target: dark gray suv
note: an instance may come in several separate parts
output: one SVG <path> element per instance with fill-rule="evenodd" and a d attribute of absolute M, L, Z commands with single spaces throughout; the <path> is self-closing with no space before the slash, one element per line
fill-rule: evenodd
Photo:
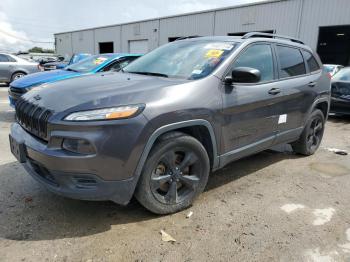
<path fill-rule="evenodd" d="M 196 197 L 204 190 L 210 172 L 221 168 L 230 162 L 282 143 L 290 143 L 297 154 L 312 155 L 320 145 L 329 108 L 330 96 L 330 80 L 319 59 L 311 49 L 298 40 L 275 35 L 251 33 L 241 37 L 201 37 L 176 41 L 158 48 L 125 67 L 122 73 L 110 72 L 67 80 L 34 89 L 19 100 L 16 106 L 17 122 L 12 125 L 10 139 L 12 152 L 34 178 L 53 192 L 67 197 L 88 200 L 111 200 L 120 204 L 127 204 L 134 195 L 142 205 L 154 213 L 165 214 L 176 212 L 190 206 Z"/>

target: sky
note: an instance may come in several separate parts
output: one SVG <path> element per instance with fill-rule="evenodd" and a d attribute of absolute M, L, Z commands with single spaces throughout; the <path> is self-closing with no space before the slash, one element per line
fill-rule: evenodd
<path fill-rule="evenodd" d="M 38 46 L 46 48 L 54 48 L 54 33 L 108 25 L 135 21 L 163 16 L 173 15 L 204 10 L 209 9 L 257 2 L 262 0 L 170 0 L 71 0 L 0 0 L 0 52 L 10 52 L 25 51 L 34 46 Z"/>

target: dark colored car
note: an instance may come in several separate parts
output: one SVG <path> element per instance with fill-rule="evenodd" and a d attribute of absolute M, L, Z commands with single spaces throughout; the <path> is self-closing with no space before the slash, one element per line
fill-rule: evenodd
<path fill-rule="evenodd" d="M 81 53 L 77 54 L 73 54 L 69 60 L 70 61 L 64 61 L 64 60 L 52 62 L 48 62 L 42 65 L 44 71 L 48 71 L 60 69 L 63 69 L 68 66 L 79 62 L 91 56 L 91 54 Z"/>
<path fill-rule="evenodd" d="M 233 161 L 283 143 L 291 143 L 295 152 L 305 155 L 313 155 L 321 142 L 329 109 L 330 97 L 330 79 L 317 56 L 299 40 L 261 33 L 251 33 L 241 37 L 201 37 L 176 41 L 158 48 L 126 66 L 122 72 L 110 72 L 81 77 L 36 88 L 22 97 L 16 105 L 17 123 L 12 124 L 10 139 L 12 152 L 36 180 L 55 193 L 68 197 L 87 200 L 111 200 L 120 204 L 127 204 L 134 194 L 142 205 L 154 213 L 165 214 L 176 212 L 190 206 L 198 195 L 204 190 L 210 172 L 221 168 Z"/>
<path fill-rule="evenodd" d="M 331 97 L 331 105 L 330 112 L 332 113 L 346 115 L 350 115 L 350 67 L 347 67 L 342 69 L 334 76 L 332 80 Z"/>

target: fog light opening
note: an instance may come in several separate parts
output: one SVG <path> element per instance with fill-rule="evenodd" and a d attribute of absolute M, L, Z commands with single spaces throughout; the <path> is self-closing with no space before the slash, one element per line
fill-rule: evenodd
<path fill-rule="evenodd" d="M 62 148 L 67 151 L 79 154 L 87 154 L 85 155 L 93 154 L 96 152 L 90 142 L 84 139 L 79 139 L 65 138 L 62 143 Z"/>

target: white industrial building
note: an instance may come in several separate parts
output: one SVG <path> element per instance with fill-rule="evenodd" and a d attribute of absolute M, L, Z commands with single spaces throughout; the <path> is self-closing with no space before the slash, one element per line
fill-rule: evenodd
<path fill-rule="evenodd" d="M 183 14 L 140 21 L 106 26 L 55 34 L 56 52 L 62 55 L 69 55 L 82 52 L 94 54 L 116 52 L 145 53 L 159 46 L 172 41 L 179 37 L 190 36 L 229 35 L 241 35 L 247 32 L 254 31 L 273 32 L 277 34 L 292 36 L 302 40 L 318 52 L 324 63 L 350 64 L 350 0 L 272 0 L 257 3 Z"/>

